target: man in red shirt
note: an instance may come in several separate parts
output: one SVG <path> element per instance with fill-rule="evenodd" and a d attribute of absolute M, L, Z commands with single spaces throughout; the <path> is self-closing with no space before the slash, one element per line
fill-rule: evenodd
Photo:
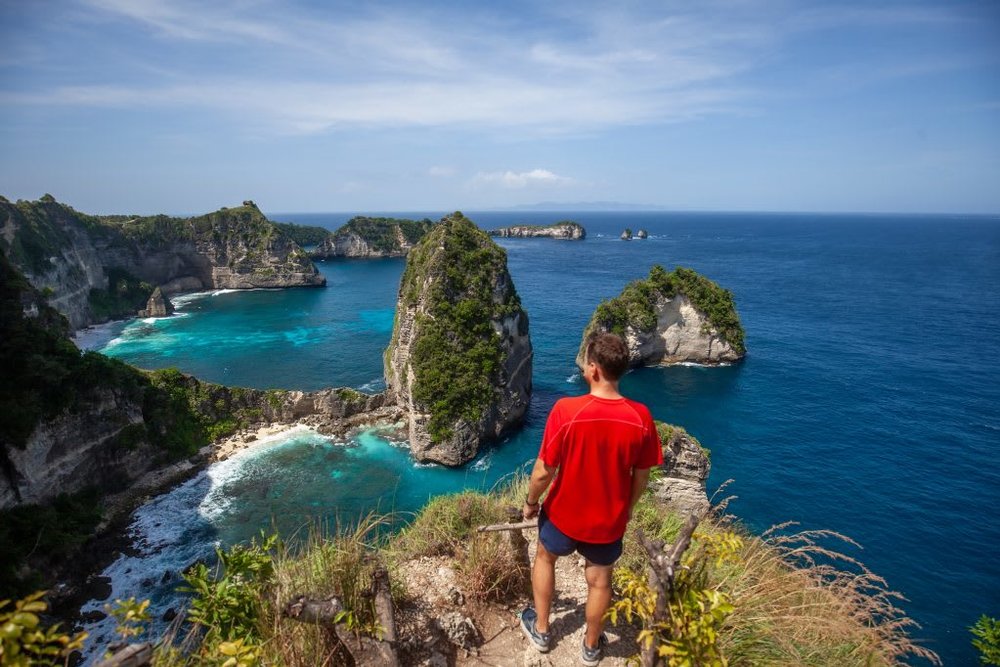
<path fill-rule="evenodd" d="M 618 392 L 619 379 L 628 368 L 629 352 L 622 338 L 608 332 L 591 338 L 587 343 L 583 376 L 591 388 L 588 395 L 559 399 L 549 413 L 538 458 L 532 471 L 523 513 L 524 519 L 539 516 L 539 538 L 532 576 L 534 608 L 529 606 L 521 614 L 521 629 L 539 652 L 546 652 L 550 646 L 549 617 L 555 582 L 555 565 L 557 558 L 576 551 L 586 558 L 585 577 L 589 588 L 586 609 L 587 626 L 582 649 L 583 664 L 596 666 L 601 658 L 603 641 L 603 617 L 610 603 L 612 569 L 622 550 L 622 538 L 633 508 L 648 483 L 650 467 L 664 463 L 661 446 L 650 412 L 643 404 L 625 398 Z M 539 513 L 539 499 L 548 490 Z"/>

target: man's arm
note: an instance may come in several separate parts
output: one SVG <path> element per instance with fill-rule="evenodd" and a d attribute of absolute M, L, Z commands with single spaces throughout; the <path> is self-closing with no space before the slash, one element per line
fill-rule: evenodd
<path fill-rule="evenodd" d="M 629 512 L 631 518 L 632 511 L 646 488 L 650 477 L 650 468 L 633 468 L 632 474 L 631 493 Z"/>
<path fill-rule="evenodd" d="M 547 466 L 540 458 L 536 460 L 529 482 L 527 494 L 522 514 L 525 520 L 532 518 L 538 514 L 540 499 L 550 484 L 557 469 Z"/>

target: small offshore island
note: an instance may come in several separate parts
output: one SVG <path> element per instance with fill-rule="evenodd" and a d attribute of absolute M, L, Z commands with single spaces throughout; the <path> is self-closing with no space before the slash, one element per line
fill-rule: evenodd
<path fill-rule="evenodd" d="M 536 238 L 540 237 L 564 240 L 582 240 L 586 238 L 586 231 L 582 225 L 572 221 L 566 220 L 546 225 L 516 225 L 490 230 L 489 234 L 496 237 L 509 238 Z"/>
<path fill-rule="evenodd" d="M 0 202 L 3 224 L 0 248 L 0 363 L 6 372 L 0 388 L 0 586 L 18 595 L 60 584 L 48 600 L 63 617 L 75 619 L 80 603 L 97 593 L 85 582 L 108 561 L 114 547 L 100 546 L 110 533 L 122 534 L 128 514 L 146 498 L 241 447 L 253 446 L 258 430 L 301 423 L 322 433 L 344 434 L 375 423 L 400 428 L 415 460 L 460 467 L 522 423 L 531 400 L 533 351 L 528 322 L 502 248 L 459 211 L 436 222 L 357 218 L 326 238 L 333 256 L 406 256 L 390 343 L 383 356 L 387 391 L 371 395 L 348 387 L 304 391 L 249 389 L 206 382 L 172 369 L 147 372 L 94 352 L 81 353 L 68 337 L 74 328 L 115 317 L 169 313 L 168 295 L 185 289 L 322 286 L 323 280 L 293 236 L 309 232 L 271 223 L 252 202 L 195 218 L 87 216 L 45 197 L 37 202 Z M 378 539 L 380 517 L 356 533 L 317 538 L 299 552 L 278 554 L 256 543 L 230 550 L 261 565 L 250 573 L 212 572 L 194 563 L 182 576 L 212 589 L 236 586 L 256 621 L 229 634 L 213 626 L 197 642 L 191 660 L 221 660 L 233 651 L 253 652 L 246 664 L 298 661 L 385 664 L 388 650 L 403 664 L 543 664 L 508 625 L 510 604 L 522 602 L 528 579 L 528 543 L 520 532 L 476 533 L 475 526 L 509 520 L 506 507 L 524 498 L 524 481 L 515 479 L 507 489 L 434 497 L 408 526 L 387 540 Z M 713 634 L 704 656 L 741 655 L 747 663 L 799 664 L 805 655 L 816 664 L 893 664 L 907 654 L 935 658 L 906 635 L 909 624 L 878 577 L 868 572 L 844 572 L 801 561 L 823 554 L 812 536 L 757 537 L 712 510 L 705 492 L 710 453 L 680 426 L 657 423 L 665 463 L 637 507 L 619 569 L 640 582 L 648 565 L 636 530 L 664 541 L 675 540 L 685 515 L 702 521 L 684 566 L 698 578 L 683 580 L 684 591 L 700 601 L 689 613 Z M 690 269 L 657 267 L 596 308 L 580 339 L 596 331 L 615 331 L 627 340 L 633 367 L 682 363 L 710 365 L 738 362 L 747 351 L 732 293 Z M 293 594 L 304 608 L 333 599 L 353 616 L 352 637 L 334 620 L 323 627 L 294 624 Z M 640 651 L 634 626 L 609 627 L 625 655 Z M 577 658 L 564 641 L 551 655 L 556 666 Z M 407 636 L 384 638 L 395 613 Z M 578 576 L 571 559 L 563 559 L 559 577 Z M 382 585 L 390 571 L 399 589 Z M 570 591 L 570 609 L 582 600 Z"/>

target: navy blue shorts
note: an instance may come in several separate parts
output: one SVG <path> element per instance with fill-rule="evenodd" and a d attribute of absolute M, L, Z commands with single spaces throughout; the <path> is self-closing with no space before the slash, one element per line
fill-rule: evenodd
<path fill-rule="evenodd" d="M 538 521 L 539 529 L 539 539 L 547 551 L 557 556 L 566 556 L 575 551 L 594 564 L 604 566 L 612 565 L 621 556 L 623 545 L 622 538 L 610 543 L 591 543 L 575 540 L 562 533 L 548 518 L 544 512 L 540 512 Z"/>

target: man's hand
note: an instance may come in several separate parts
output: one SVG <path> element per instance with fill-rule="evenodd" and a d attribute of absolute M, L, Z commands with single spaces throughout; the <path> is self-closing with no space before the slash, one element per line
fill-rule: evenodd
<path fill-rule="evenodd" d="M 522 510 L 522 516 L 524 520 L 528 520 L 537 516 L 539 512 L 540 502 L 533 505 L 527 503 L 527 500 L 526 500 Z"/>

